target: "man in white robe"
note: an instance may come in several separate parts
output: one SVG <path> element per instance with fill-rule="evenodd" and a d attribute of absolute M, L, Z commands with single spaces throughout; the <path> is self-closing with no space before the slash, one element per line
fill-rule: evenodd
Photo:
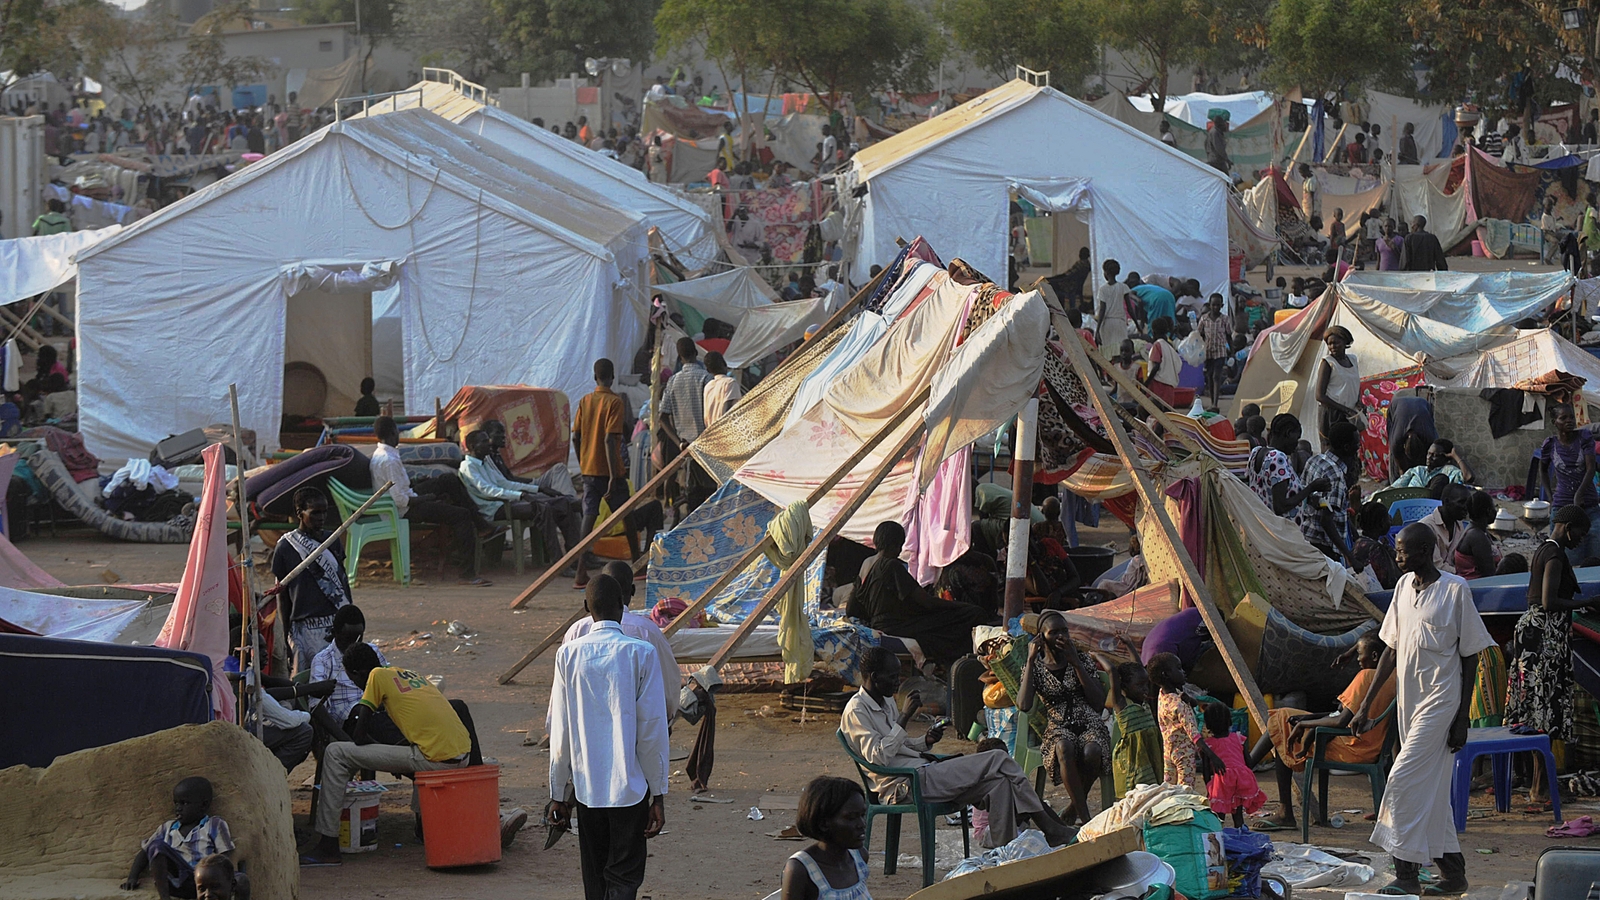
<path fill-rule="evenodd" d="M 1400 747 L 1389 776 L 1371 841 L 1391 854 L 1397 874 L 1393 883 L 1379 892 L 1387 894 L 1450 895 L 1466 892 L 1465 863 L 1454 826 L 1450 793 L 1454 756 L 1466 743 L 1471 694 L 1475 682 L 1477 654 L 1493 644 L 1464 579 L 1438 570 L 1434 557 L 1436 536 L 1430 527 L 1414 522 L 1401 532 L 1396 543 L 1397 564 L 1403 572 L 1379 634 L 1386 645 L 1373 684 L 1383 684 L 1391 673 L 1398 673 L 1397 707 Z M 1369 690 L 1356 714 L 1355 729 L 1359 734 L 1373 726 L 1375 690 Z M 1441 878 L 1424 892 L 1419 879 L 1421 865 L 1437 864 Z"/>

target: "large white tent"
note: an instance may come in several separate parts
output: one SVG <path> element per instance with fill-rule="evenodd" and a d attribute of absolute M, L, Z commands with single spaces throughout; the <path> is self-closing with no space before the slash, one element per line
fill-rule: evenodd
<path fill-rule="evenodd" d="M 326 381 L 330 405 L 349 396 L 380 354 L 401 357 L 407 413 L 432 413 L 434 402 L 469 384 L 523 383 L 560 389 L 575 397 L 588 390 L 595 358 L 629 359 L 644 337 L 646 222 L 514 153 L 424 110 L 414 109 L 334 124 L 148 218 L 79 254 L 80 427 L 89 449 L 107 459 L 141 456 L 166 435 L 228 419 L 227 384 L 238 383 L 243 425 L 255 430 L 264 448 L 276 447 L 285 397 L 286 363 L 315 365 Z M 370 295 L 397 288 L 402 329 L 398 346 L 374 346 Z"/>
<path fill-rule="evenodd" d="M 711 217 L 703 208 L 668 187 L 650 183 L 642 172 L 494 107 L 486 105 L 443 82 L 423 81 L 371 107 L 374 114 L 420 105 L 434 113 L 579 184 L 618 208 L 638 213 L 665 238 L 668 249 L 693 268 L 701 268 L 718 255 Z"/>
<path fill-rule="evenodd" d="M 1055 227 L 1079 230 L 1095 261 L 1117 258 L 1123 270 L 1197 277 L 1206 292 L 1228 290 L 1228 181 L 1216 170 L 1054 89 L 1016 80 L 859 152 L 842 178 L 841 197 L 855 197 L 847 214 L 856 242 L 855 267 L 889 263 L 898 251 L 896 239 L 923 236 L 935 247 L 962 248 L 961 257 L 992 279 L 1005 280 L 1007 270 L 1009 197 L 1014 192 L 1057 219 Z"/>

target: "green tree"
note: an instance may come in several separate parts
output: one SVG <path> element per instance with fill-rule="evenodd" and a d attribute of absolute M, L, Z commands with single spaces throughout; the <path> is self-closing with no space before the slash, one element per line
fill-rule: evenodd
<path fill-rule="evenodd" d="M 1007 79 L 1018 66 L 1051 73 L 1051 84 L 1064 91 L 1075 94 L 1097 66 L 1100 37 L 1097 18 L 1087 0 L 948 0 L 938 8 L 938 17 L 951 33 L 953 42 L 982 68 Z"/>
<path fill-rule="evenodd" d="M 70 29 L 63 27 L 63 21 L 77 7 L 97 0 L 0 0 L 0 70 L 13 71 L 21 75 L 45 71 L 65 72 L 76 66 L 77 54 L 71 38 Z"/>
<path fill-rule="evenodd" d="M 787 15 L 763 17 L 763 44 L 768 50 L 773 67 L 789 82 L 817 95 L 831 109 L 839 96 L 847 92 L 861 98 L 874 91 L 888 89 L 919 91 L 929 88 L 945 43 L 929 15 L 909 0 L 797 0 L 786 5 Z"/>
<path fill-rule="evenodd" d="M 1140 73 L 1148 81 L 1156 109 L 1163 110 L 1171 68 L 1194 62 L 1211 42 L 1211 31 L 1207 22 L 1197 14 L 1199 5 L 1191 0 L 1099 0 L 1098 13 L 1104 38 L 1112 47 L 1142 57 L 1146 68 Z"/>
<path fill-rule="evenodd" d="M 643 63 L 655 43 L 653 24 L 659 0 L 487 0 L 502 28 L 502 42 L 517 58 L 520 66 L 538 78 L 554 78 L 581 71 L 585 57 L 620 57 Z"/>
<path fill-rule="evenodd" d="M 396 18 L 401 43 L 420 52 L 419 63 L 450 68 L 477 82 L 485 82 L 491 73 L 504 71 L 510 60 L 502 39 L 504 30 L 488 0 L 400 0 Z"/>
<path fill-rule="evenodd" d="M 1307 97 L 1321 97 L 1330 92 L 1343 97 L 1358 96 L 1363 86 L 1403 86 L 1410 77 L 1412 46 L 1397 0 L 1279 0 L 1270 17 L 1268 32 L 1272 58 L 1267 77 L 1283 90 L 1300 87 Z"/>
<path fill-rule="evenodd" d="M 1526 128 L 1537 108 L 1551 101 L 1576 99 L 1579 86 L 1553 75 L 1564 64 L 1576 70 L 1593 67 L 1586 53 L 1592 34 L 1582 29 L 1567 33 L 1559 27 L 1559 8 L 1534 0 L 1514 5 L 1494 0 L 1412 0 L 1405 6 L 1405 18 L 1417 43 L 1417 58 L 1427 69 L 1427 95 L 1449 101 L 1472 101 L 1522 117 Z"/>
<path fill-rule="evenodd" d="M 237 85 L 261 78 L 267 70 L 267 62 L 259 57 L 227 55 L 224 37 L 230 24 L 240 21 L 250 21 L 252 9 L 248 2 L 234 2 L 216 8 L 201 18 L 191 27 L 185 51 L 178 60 L 177 70 L 187 90 L 202 86 L 215 86 L 230 90 Z"/>
<path fill-rule="evenodd" d="M 777 82 L 774 55 L 764 43 L 765 38 L 781 33 L 781 22 L 772 20 L 785 14 L 776 0 L 663 0 L 654 22 L 657 58 L 664 58 L 680 51 L 696 51 L 717 64 L 730 88 L 735 82 L 748 93 L 747 81 L 764 73 L 770 73 L 771 81 Z"/>
<path fill-rule="evenodd" d="M 80 3 L 64 13 L 60 24 L 68 29 L 85 71 L 118 93 L 143 105 L 153 104 L 159 94 L 174 78 L 174 62 L 167 43 L 179 33 L 176 20 L 163 12 L 158 4 L 151 4 L 136 14 L 121 14 L 108 4 L 97 1 L 90 3 Z"/>
<path fill-rule="evenodd" d="M 306 24 L 360 23 L 363 35 L 376 38 L 389 34 L 394 30 L 398 16 L 399 3 L 394 0 L 295 0 L 296 17 Z"/>

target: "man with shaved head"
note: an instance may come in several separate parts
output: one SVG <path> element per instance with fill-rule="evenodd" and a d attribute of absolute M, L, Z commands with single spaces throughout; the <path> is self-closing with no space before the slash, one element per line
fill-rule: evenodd
<path fill-rule="evenodd" d="M 1435 561 L 1436 531 L 1419 522 L 1403 528 L 1396 542 L 1397 563 L 1402 573 L 1378 636 L 1387 644 L 1371 686 L 1356 713 L 1352 727 L 1358 734 L 1370 729 L 1386 710 L 1373 708 L 1378 689 L 1393 672 L 1397 677 L 1396 720 L 1400 741 L 1371 840 L 1392 855 L 1397 878 L 1379 893 L 1440 896 L 1466 892 L 1465 864 L 1453 822 L 1450 788 L 1455 754 L 1466 744 L 1470 701 L 1476 678 L 1477 654 L 1493 644 L 1462 577 L 1440 571 Z M 1420 867 L 1431 863 L 1439 867 L 1439 879 L 1424 892 L 1420 880 Z"/>

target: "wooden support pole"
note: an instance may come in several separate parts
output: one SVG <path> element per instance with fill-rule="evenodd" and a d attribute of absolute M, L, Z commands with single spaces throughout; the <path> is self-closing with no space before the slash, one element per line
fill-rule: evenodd
<path fill-rule="evenodd" d="M 308 554 L 277 583 L 281 586 L 294 580 L 346 533 L 351 526 L 376 502 L 386 496 L 393 485 L 393 481 L 386 481 L 359 506 L 325 539 L 309 554 Z"/>
<path fill-rule="evenodd" d="M 598 526 L 555 564 L 550 567 L 511 603 L 512 610 L 520 609 L 594 542 L 653 492 L 690 457 L 689 446 L 643 486 L 618 510 Z M 497 679 L 500 685 L 508 684 L 523 669 L 559 641 L 569 627 L 588 613 L 580 606 L 568 619 Z M 857 305 L 872 293 L 887 275 L 889 269 L 884 269 L 824 323 L 817 336 L 821 336 L 839 325 Z M 652 442 L 658 433 L 656 412 L 660 405 L 659 391 L 652 389 Z M 653 366 L 653 378 L 659 375 L 659 355 Z M 657 326 L 657 354 L 660 346 L 661 329 Z M 636 572 L 640 561 L 635 561 Z"/>
<path fill-rule="evenodd" d="M 1004 595 L 1004 615 L 1007 620 L 1022 614 L 1025 602 L 1029 539 L 1031 522 L 1031 501 L 1037 433 L 1038 398 L 1030 398 L 1016 420 L 1013 460 L 1013 492 Z"/>
<path fill-rule="evenodd" d="M 250 514 L 245 493 L 245 469 L 241 433 L 242 428 L 236 384 L 229 384 L 229 393 L 236 460 L 236 501 L 240 519 L 240 559 L 243 579 L 243 601 L 246 609 L 242 610 L 241 649 L 240 659 L 255 676 L 249 689 L 252 693 L 252 707 L 258 712 L 253 730 L 257 738 L 262 738 L 264 723 L 262 701 L 263 689 L 261 663 L 262 642 L 259 635 L 258 614 L 253 586 L 253 559 Z M 242 702 L 239 707 L 240 724 L 243 724 L 244 709 Z M 225 479 L 225 457 L 222 472 Z"/>
<path fill-rule="evenodd" d="M 711 658 L 708 664 L 714 668 L 720 668 L 733 654 L 797 578 L 801 578 L 812 560 L 826 547 L 899 461 L 926 433 L 926 425 L 919 425 L 902 438 L 869 477 L 868 481 L 858 490 L 822 531 L 816 534 L 801 554 L 779 579 L 724 644 Z"/>
<path fill-rule="evenodd" d="M 1097 353 L 1086 353 L 1087 358 L 1111 378 L 1120 391 L 1130 396 L 1162 425 L 1165 430 L 1177 437 L 1187 450 L 1197 454 L 1203 452 L 1201 445 L 1173 422 L 1169 417 L 1169 413 L 1160 406 L 1144 387 L 1136 383 L 1114 367 Z M 1058 333 L 1063 334 L 1072 329 L 1063 315 L 1056 323 Z M 1093 375 L 1092 371 L 1079 374 L 1083 378 L 1088 379 Z"/>
<path fill-rule="evenodd" d="M 570 564 L 578 561 L 581 555 L 600 538 L 618 524 L 624 522 L 624 517 L 648 500 L 657 487 L 678 470 L 690 457 L 687 450 L 670 462 L 616 510 L 584 536 L 555 563 L 551 565 L 527 588 L 514 599 L 510 606 L 512 610 L 520 609 Z"/>
<path fill-rule="evenodd" d="M 1112 405 L 1095 375 L 1081 339 L 1074 330 L 1068 329 L 1061 336 L 1069 361 L 1084 382 L 1123 464 L 1129 472 L 1140 498 L 1158 524 L 1158 536 L 1179 564 L 1181 577 L 1205 622 L 1229 671 L 1244 697 L 1253 719 L 1263 731 L 1267 728 L 1268 711 L 1265 701 L 1220 612 L 1216 606 L 1165 508 L 1164 495 L 1151 484 L 1149 477 L 1141 467 L 1134 444 L 1112 410 Z"/>
<path fill-rule="evenodd" d="M 917 396 L 903 406 L 886 424 L 839 466 L 806 497 L 808 507 L 814 506 L 830 492 L 886 438 L 912 414 L 921 410 L 930 392 L 930 388 L 924 388 Z M 771 544 L 770 535 L 764 536 L 664 629 L 663 633 L 669 636 L 674 633 L 726 588 L 735 578 L 760 557 Z"/>

